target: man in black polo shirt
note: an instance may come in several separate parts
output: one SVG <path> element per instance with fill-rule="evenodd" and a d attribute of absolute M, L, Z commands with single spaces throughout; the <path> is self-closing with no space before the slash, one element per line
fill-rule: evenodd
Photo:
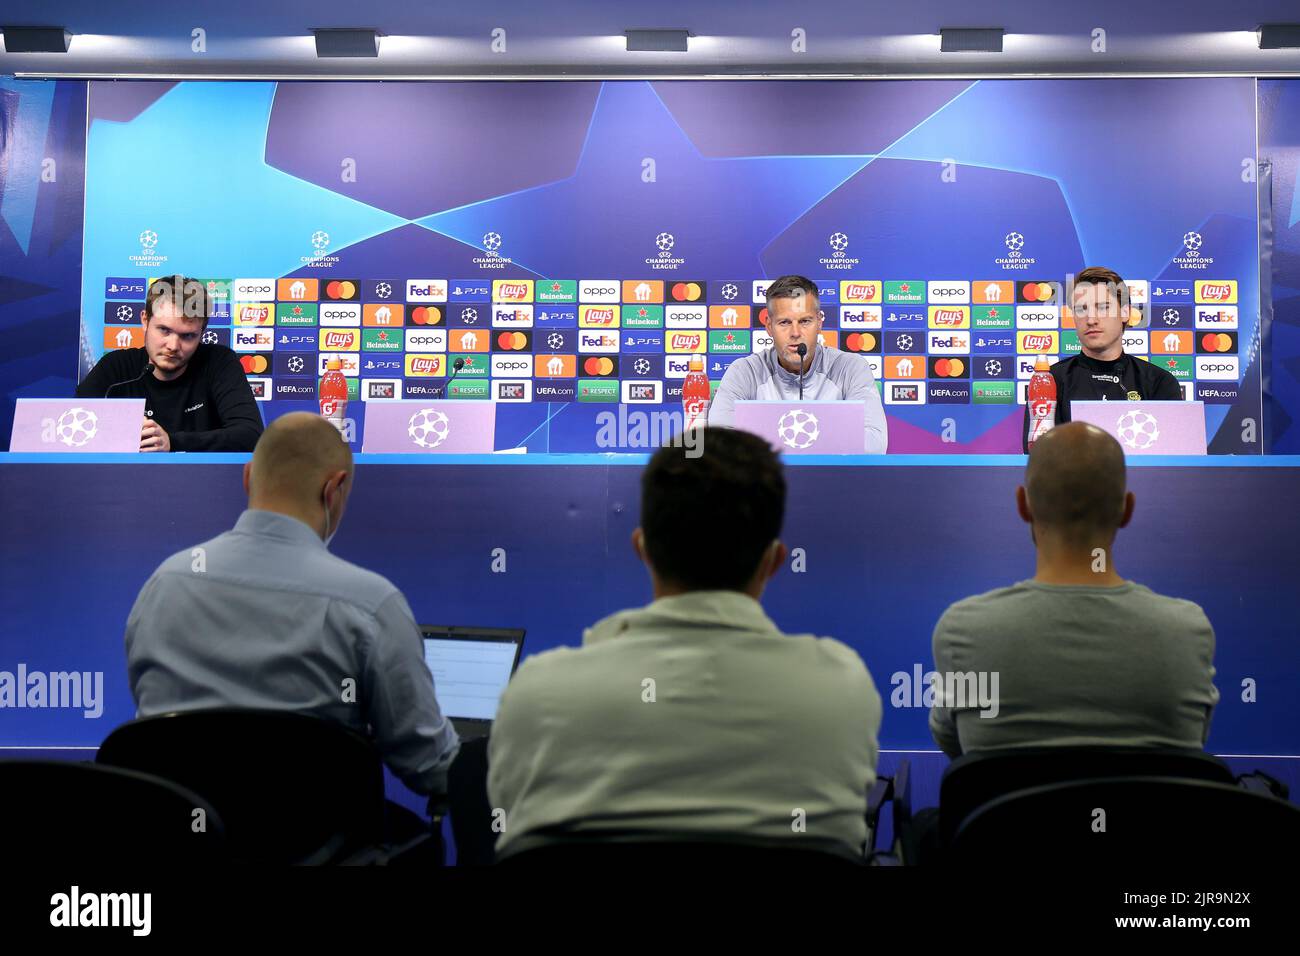
<path fill-rule="evenodd" d="M 231 348 L 200 343 L 210 312 L 206 288 L 200 281 L 176 275 L 155 280 L 149 287 L 143 311 L 144 347 L 107 352 L 75 390 L 78 398 L 146 398 L 140 451 L 253 451 L 264 425 L 242 365 Z"/>
<path fill-rule="evenodd" d="M 1153 363 L 1123 353 L 1122 338 L 1130 317 L 1128 287 L 1117 273 L 1104 267 L 1089 267 L 1077 274 L 1072 288 L 1067 290 L 1081 349 L 1080 354 L 1054 364 L 1050 370 L 1057 387 L 1056 425 L 1071 421 L 1070 400 L 1093 401 L 1183 400 L 1183 393 L 1176 379 L 1168 372 Z M 1022 449 L 1028 453 L 1029 408 L 1026 403 L 1022 433 Z"/>

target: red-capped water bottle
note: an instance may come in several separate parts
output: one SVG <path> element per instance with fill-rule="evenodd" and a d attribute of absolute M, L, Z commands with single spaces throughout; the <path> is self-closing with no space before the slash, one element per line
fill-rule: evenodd
<path fill-rule="evenodd" d="M 704 369 L 704 360 L 702 355 L 692 355 L 688 372 L 683 384 L 684 430 L 707 425 L 708 408 L 711 396 L 710 383 Z"/>
<path fill-rule="evenodd" d="M 321 380 L 319 390 L 320 414 L 342 433 L 348 400 L 348 388 L 346 379 L 341 371 L 341 359 L 332 356 L 327 362 L 327 369 Z"/>
<path fill-rule="evenodd" d="M 1028 445 L 1031 451 L 1034 443 L 1045 435 L 1055 424 L 1057 401 L 1057 387 L 1055 379 L 1050 372 L 1050 368 L 1045 355 L 1039 355 L 1035 362 L 1034 373 L 1030 380 L 1027 391 L 1027 399 L 1030 420 L 1028 436 Z"/>

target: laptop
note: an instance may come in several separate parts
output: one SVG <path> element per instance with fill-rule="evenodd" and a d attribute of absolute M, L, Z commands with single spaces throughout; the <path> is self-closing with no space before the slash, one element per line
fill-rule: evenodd
<path fill-rule="evenodd" d="M 362 453 L 459 454 L 490 453 L 494 450 L 496 403 L 488 401 L 456 400 L 396 400 L 365 403 Z"/>
<path fill-rule="evenodd" d="M 851 454 L 860 455 L 865 453 L 865 403 L 858 401 L 742 401 L 735 402 L 734 427 L 756 434 L 768 440 L 776 451 L 788 454 Z"/>
<path fill-rule="evenodd" d="M 138 453 L 146 401 L 142 398 L 92 399 L 65 398 L 61 399 L 18 398 L 16 403 L 9 451 L 47 453 Z"/>
<path fill-rule="evenodd" d="M 1126 455 L 1205 455 L 1207 446 L 1204 402 L 1198 401 L 1070 401 L 1071 420 L 1091 423 L 1109 433 L 1119 441 Z"/>
<path fill-rule="evenodd" d="M 451 722 L 462 740 L 485 736 L 489 733 L 496 715 L 500 697 L 519 662 L 525 630 L 515 629 L 422 625 L 425 661 L 433 676 L 437 698 L 442 712 Z"/>

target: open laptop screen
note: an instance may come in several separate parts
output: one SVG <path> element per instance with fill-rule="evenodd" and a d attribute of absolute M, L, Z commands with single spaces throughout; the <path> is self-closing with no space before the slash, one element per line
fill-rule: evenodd
<path fill-rule="evenodd" d="M 518 663 L 524 634 L 524 630 L 453 627 L 422 626 L 425 661 L 433 676 L 437 698 L 443 714 L 451 719 L 494 720 L 501 694 Z"/>

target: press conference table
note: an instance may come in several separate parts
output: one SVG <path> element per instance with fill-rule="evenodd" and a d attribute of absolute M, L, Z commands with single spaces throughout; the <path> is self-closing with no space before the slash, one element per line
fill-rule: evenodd
<path fill-rule="evenodd" d="M 639 479 L 646 455 L 495 455 L 473 456 L 358 455 L 354 489 L 332 551 L 389 578 L 404 591 L 420 623 L 527 627 L 525 655 L 580 641 L 582 629 L 610 612 L 650 600 L 648 580 L 628 541 L 639 512 Z M 898 456 L 788 457 L 785 542 L 801 561 L 773 578 L 763 601 L 782 630 L 836 636 L 862 654 L 886 702 L 881 738 L 883 770 L 904 751 L 926 766 L 917 787 L 923 798 L 941 770 L 922 707 L 890 705 L 895 684 L 931 667 L 930 639 L 934 623 L 952 601 L 1032 576 L 1035 556 L 1028 529 L 1015 511 L 1014 491 L 1023 476 L 1024 456 Z M 121 633 L 138 588 L 163 558 L 229 529 L 246 504 L 239 476 L 248 454 L 98 455 L 0 454 L 0 669 L 103 671 L 104 716 L 86 720 L 79 711 L 0 709 L 0 748 L 93 747 L 116 725 L 135 715 L 125 676 Z M 1223 698 L 1214 718 L 1208 747 L 1292 781 L 1300 764 L 1300 596 L 1300 457 L 1130 457 L 1129 484 L 1138 499 L 1132 525 L 1119 533 L 1115 554 L 1118 571 L 1158 591 L 1199 602 L 1217 630 L 1216 681 Z M 1241 700 L 1245 679 L 1256 680 L 1256 701 Z"/>

